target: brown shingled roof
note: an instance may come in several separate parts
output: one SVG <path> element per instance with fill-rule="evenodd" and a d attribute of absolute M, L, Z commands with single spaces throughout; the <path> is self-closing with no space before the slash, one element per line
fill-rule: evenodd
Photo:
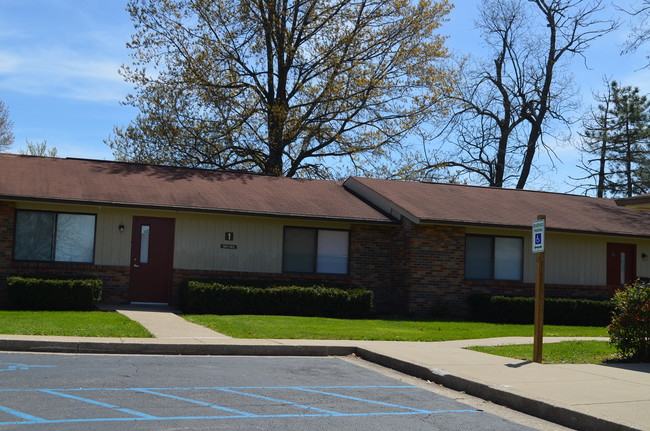
<path fill-rule="evenodd" d="M 88 160 L 48 158 L 7 154 L 0 154 L 0 199 L 41 200 L 188 210 L 192 210 L 356 221 L 389 222 L 389 218 L 366 204 L 344 189 L 339 182 L 319 180 L 295 179 L 253 174 Z"/>
<path fill-rule="evenodd" d="M 641 205 L 650 204 L 650 194 L 642 194 L 644 195 L 639 195 L 631 197 L 615 199 L 615 202 L 620 206 L 637 205 Z"/>
<path fill-rule="evenodd" d="M 383 204 L 377 205 L 385 211 L 405 216 L 417 222 L 465 224 L 529 228 L 538 215 L 547 215 L 547 229 L 552 230 L 591 233 L 603 233 L 650 237 L 650 212 L 630 210 L 617 206 L 613 199 L 609 199 L 545 192 L 434 183 L 423 183 L 357 178 L 350 178 L 343 184 L 350 190 L 370 201 L 383 200 Z"/>

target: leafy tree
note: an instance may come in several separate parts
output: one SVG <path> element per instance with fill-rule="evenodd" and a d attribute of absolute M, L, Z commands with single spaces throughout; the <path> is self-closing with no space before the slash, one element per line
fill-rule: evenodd
<path fill-rule="evenodd" d="M 116 127 L 108 141 L 117 159 L 187 166 L 248 170 L 287 176 L 331 177 L 344 158 L 352 167 L 371 169 L 400 152 L 404 136 L 442 110 L 445 97 L 453 90 L 453 72 L 446 64 L 447 53 L 443 38 L 435 33 L 451 7 L 446 0 L 335 0 L 326 2 L 315 0 L 131 0 L 128 6 L 136 31 L 128 45 L 132 50 L 133 66 L 122 66 L 122 75 L 137 88 L 124 102 L 141 110 L 139 116 L 125 128 Z"/>
<path fill-rule="evenodd" d="M 56 147 L 48 148 L 47 145 L 47 141 L 35 142 L 27 140 L 25 149 L 20 149 L 19 152 L 20 154 L 27 155 L 45 157 L 58 157 L 58 152 Z"/>
<path fill-rule="evenodd" d="M 582 56 L 592 41 L 613 30 L 614 22 L 598 20 L 597 15 L 602 9 L 602 1 L 564 0 L 485 0 L 482 4 L 481 14 L 477 24 L 490 53 L 488 58 L 471 63 L 465 70 L 456 108 L 445 136 L 446 141 L 455 148 L 448 156 L 445 166 L 457 169 L 460 173 L 493 186 L 502 187 L 512 183 L 518 188 L 524 188 L 534 167 L 534 161 L 541 147 L 552 155 L 554 150 L 543 140 L 553 129 L 553 123 L 568 125 L 570 121 L 566 115 L 574 110 L 573 93 L 566 69 L 572 56 Z"/>
<path fill-rule="evenodd" d="M 2 101 L 0 101 L 0 151 L 9 149 L 12 145 L 14 141 L 13 126 L 13 121 L 11 121 L 9 117 L 9 113 L 8 109 Z"/>

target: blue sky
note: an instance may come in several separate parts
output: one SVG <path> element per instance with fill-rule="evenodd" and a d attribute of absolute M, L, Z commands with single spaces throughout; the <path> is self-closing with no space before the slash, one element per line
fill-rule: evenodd
<path fill-rule="evenodd" d="M 133 27 L 125 7 L 128 0 L 0 0 L 0 98 L 9 109 L 16 139 L 12 151 L 17 153 L 27 140 L 38 142 L 46 140 L 49 147 L 56 147 L 60 157 L 112 159 L 112 151 L 103 142 L 110 134 L 114 126 L 127 124 L 138 113 L 133 109 L 119 104 L 132 88 L 118 74 L 119 65 L 130 62 L 129 53 L 125 45 L 129 41 Z M 621 43 L 625 40 L 627 25 L 623 23 L 621 30 L 595 42 L 587 53 L 589 70 L 576 58 L 573 71 L 586 108 L 592 101 L 591 90 L 602 90 L 602 77 L 607 74 L 625 85 L 639 86 L 645 92 L 650 92 L 650 70 L 640 68 L 645 65 L 645 51 L 625 56 L 619 55 Z M 480 54 L 480 40 L 473 26 L 480 0 L 459 0 L 442 32 L 450 35 L 447 45 L 459 54 Z M 556 151 L 562 162 L 557 173 L 550 172 L 530 187 L 565 192 L 571 188 L 564 182 L 568 174 L 574 174 L 578 154 L 569 142 L 557 146 Z M 610 6 L 605 16 L 625 17 Z"/>

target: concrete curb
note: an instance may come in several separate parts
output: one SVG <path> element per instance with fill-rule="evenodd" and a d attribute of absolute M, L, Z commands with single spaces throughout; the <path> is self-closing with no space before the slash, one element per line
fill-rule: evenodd
<path fill-rule="evenodd" d="M 12 351 L 48 353 L 93 354 L 171 355 L 258 356 L 345 356 L 356 353 L 357 348 L 353 346 L 322 346 L 300 345 L 268 345 L 200 344 L 131 343 L 90 342 L 31 340 L 0 340 L 0 351 Z"/>
<path fill-rule="evenodd" d="M 526 397 L 450 374 L 443 370 L 430 369 L 419 365 L 397 359 L 361 348 L 357 348 L 357 355 L 366 360 L 387 368 L 390 368 L 408 375 L 430 381 L 441 385 L 453 390 L 464 392 L 468 394 L 512 409 L 530 415 L 580 431 L 643 431 L 638 429 L 619 424 L 562 407 L 552 405 L 542 401 Z"/>
<path fill-rule="evenodd" d="M 353 354 L 372 363 L 415 377 L 430 381 L 509 408 L 533 416 L 580 431 L 643 431 L 634 428 L 527 397 L 451 374 L 443 370 L 433 369 L 378 353 L 356 346 L 266 345 L 201 344 L 128 343 L 57 341 L 37 340 L 6 340 L 0 340 L 0 351 L 11 351 L 48 353 L 98 354 L 165 355 L 264 356 L 345 356 Z"/>

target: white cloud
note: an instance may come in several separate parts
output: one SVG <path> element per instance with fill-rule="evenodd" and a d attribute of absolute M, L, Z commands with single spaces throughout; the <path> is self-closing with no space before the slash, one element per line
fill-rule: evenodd
<path fill-rule="evenodd" d="M 27 94 L 79 99 L 99 102 L 121 100 L 129 90 L 127 85 L 118 73 L 120 63 L 111 58 L 90 58 L 81 52 L 77 52 L 66 49 L 36 49 L 31 51 L 29 57 L 22 57 L 12 52 L 0 52 L 0 88 L 6 89 Z"/>
<path fill-rule="evenodd" d="M 77 1 L 60 0 L 41 2 L 25 0 L 18 2 L 10 0 L 3 15 L 0 19 L 0 88 L 34 96 L 54 97 L 97 102 L 114 102 L 123 99 L 130 89 L 118 73 L 121 63 L 128 61 L 128 55 L 124 46 L 129 36 L 128 17 L 119 2 L 111 0 L 111 7 L 103 3 L 104 11 L 91 1 L 82 7 Z M 111 15 L 107 16 L 107 9 Z"/>

